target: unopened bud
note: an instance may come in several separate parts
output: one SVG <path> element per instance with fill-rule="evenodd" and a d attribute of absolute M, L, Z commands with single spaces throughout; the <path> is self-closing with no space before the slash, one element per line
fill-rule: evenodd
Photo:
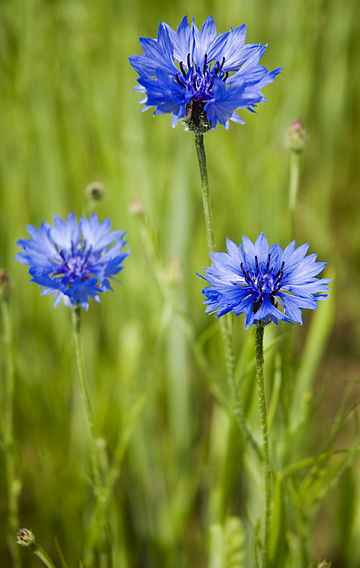
<path fill-rule="evenodd" d="M 286 136 L 286 144 L 290 149 L 292 151 L 298 153 L 302 153 L 306 145 L 307 137 L 306 131 L 303 124 L 300 120 L 295 120 L 290 126 L 287 131 Z"/>
<path fill-rule="evenodd" d="M 8 300 L 10 295 L 10 280 L 8 274 L 2 269 L 0 269 L 0 300 Z"/>
<path fill-rule="evenodd" d="M 183 279 L 183 273 L 182 262 L 179 256 L 173 255 L 169 260 L 166 265 L 165 269 L 168 281 L 170 285 L 175 285 L 181 283 Z"/>
<path fill-rule="evenodd" d="M 141 198 L 137 197 L 135 197 L 130 201 L 129 208 L 129 213 L 134 216 L 138 217 L 142 217 L 145 213 L 145 209 L 144 204 Z"/>
<path fill-rule="evenodd" d="M 331 562 L 325 561 L 327 560 L 322 560 L 317 566 L 317 568 L 331 568 Z"/>
<path fill-rule="evenodd" d="M 105 193 L 105 189 L 103 185 L 99 182 L 91 182 L 86 188 L 86 193 L 89 200 L 95 201 L 99 201 L 103 198 Z"/>
<path fill-rule="evenodd" d="M 19 545 L 27 547 L 33 545 L 35 542 L 35 537 L 32 531 L 28 529 L 25 528 L 21 529 L 17 532 L 17 542 Z"/>

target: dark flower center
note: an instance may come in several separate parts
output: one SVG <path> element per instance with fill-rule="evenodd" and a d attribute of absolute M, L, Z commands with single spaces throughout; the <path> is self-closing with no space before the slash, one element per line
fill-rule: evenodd
<path fill-rule="evenodd" d="M 259 264 L 257 255 L 255 258 L 255 269 L 245 270 L 243 262 L 241 265 L 241 269 L 247 285 L 251 287 L 254 299 L 253 306 L 254 314 L 261 307 L 264 297 L 268 297 L 273 305 L 276 305 L 275 297 L 281 287 L 281 283 L 284 273 L 285 262 L 283 261 L 279 270 L 275 271 L 274 267 L 270 267 L 271 261 L 271 255 L 269 254 L 266 263 L 261 263 Z"/>

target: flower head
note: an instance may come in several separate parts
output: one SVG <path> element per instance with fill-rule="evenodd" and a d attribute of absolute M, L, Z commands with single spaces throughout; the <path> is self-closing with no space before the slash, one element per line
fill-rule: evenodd
<path fill-rule="evenodd" d="M 100 302 L 99 294 L 111 289 L 110 280 L 123 269 L 122 262 L 130 253 L 120 251 L 126 243 L 123 231 L 111 231 L 110 218 L 100 223 L 96 214 L 92 214 L 90 218 L 81 217 L 78 224 L 74 213 L 70 213 L 66 221 L 55 215 L 54 220 L 54 227 L 42 221 L 39 229 L 31 225 L 27 227 L 30 239 L 21 239 L 16 243 L 23 251 L 16 255 L 17 260 L 30 266 L 29 271 L 32 280 L 44 288 L 40 294 L 56 294 L 54 307 L 58 305 L 61 300 L 70 307 L 80 305 L 87 311 L 90 297 Z"/>
<path fill-rule="evenodd" d="M 17 543 L 22 546 L 26 546 L 25 547 L 34 545 L 35 541 L 35 537 L 32 531 L 28 529 L 24 528 L 20 529 L 17 533 Z"/>
<path fill-rule="evenodd" d="M 244 123 L 235 110 L 246 108 L 253 111 L 257 104 L 267 100 L 259 90 L 274 80 L 281 71 L 281 67 L 269 72 L 264 66 L 258 64 L 268 45 L 245 43 L 246 31 L 245 24 L 226 33 L 218 33 L 212 15 L 207 18 L 200 31 L 193 20 L 189 27 L 186 15 L 175 32 L 166 22 L 160 22 L 157 38 L 139 38 L 144 53 L 132 56 L 128 59 L 133 67 L 139 74 L 137 90 L 145 94 L 143 111 L 155 106 L 154 114 L 172 113 L 172 126 L 176 126 L 179 119 L 184 119 L 191 131 L 202 132 L 216 128 L 217 122 L 229 128 L 229 120 L 240 123 Z"/>
<path fill-rule="evenodd" d="M 269 246 L 266 238 L 262 232 L 254 243 L 244 235 L 240 246 L 235 245 L 231 240 L 227 238 L 227 252 L 210 255 L 213 265 L 205 270 L 205 276 L 199 275 L 209 282 L 210 286 L 201 290 L 206 297 L 206 312 L 215 313 L 219 317 L 231 311 L 236 315 L 246 314 L 245 325 L 246 330 L 256 322 L 268 323 L 273 320 L 277 325 L 279 320 L 302 323 L 301 308 L 317 309 L 317 301 L 327 299 L 329 278 L 319 279 L 315 277 L 325 268 L 326 263 L 316 261 L 317 255 L 313 254 L 306 256 L 309 246 L 308 242 L 296 248 L 294 240 L 283 251 L 278 244 Z"/>

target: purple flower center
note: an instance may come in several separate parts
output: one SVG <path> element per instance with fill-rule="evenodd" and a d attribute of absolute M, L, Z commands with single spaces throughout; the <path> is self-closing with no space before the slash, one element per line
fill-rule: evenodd
<path fill-rule="evenodd" d="M 279 270 L 275 271 L 274 267 L 270 267 L 271 256 L 269 253 L 266 264 L 264 263 L 259 264 L 257 255 L 255 258 L 255 269 L 245 270 L 243 263 L 241 263 L 241 268 L 246 282 L 252 289 L 254 296 L 254 311 L 256 312 L 262 304 L 264 297 L 269 297 L 272 303 L 275 305 L 275 301 L 274 297 L 281 288 L 281 283 L 284 273 L 284 268 L 285 264 L 283 261 Z"/>
<path fill-rule="evenodd" d="M 62 282 L 71 284 L 76 281 L 80 281 L 84 282 L 94 275 L 94 269 L 93 264 L 88 260 L 92 251 L 92 247 L 87 247 L 86 241 L 81 241 L 75 246 L 72 241 L 70 251 L 65 251 L 56 246 L 57 250 L 63 262 L 55 261 L 54 262 L 56 268 L 50 277 L 57 277 L 61 278 Z"/>
<path fill-rule="evenodd" d="M 202 68 L 191 63 L 190 54 L 188 52 L 186 64 L 181 61 L 179 65 L 181 73 L 176 73 L 176 79 L 180 86 L 181 86 L 191 93 L 192 97 L 192 100 L 201 101 L 206 101 L 213 98 L 213 94 L 211 91 L 214 81 L 216 77 L 225 82 L 228 77 L 228 73 L 223 71 L 223 67 L 225 62 L 225 57 L 223 57 L 221 61 L 208 62 L 208 57 L 205 53 L 204 62 Z"/>

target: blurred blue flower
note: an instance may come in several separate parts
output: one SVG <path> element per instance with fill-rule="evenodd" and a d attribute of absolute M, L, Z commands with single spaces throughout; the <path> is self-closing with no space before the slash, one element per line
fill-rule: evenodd
<path fill-rule="evenodd" d="M 206 312 L 215 313 L 219 317 L 231 311 L 236 315 L 246 314 L 245 325 L 246 330 L 253 324 L 260 321 L 265 323 L 282 321 L 302 323 L 301 308 L 317 309 L 317 301 L 327 299 L 329 278 L 319 279 L 315 277 L 327 266 L 325 262 L 316 262 L 317 254 L 306 255 L 309 247 L 308 242 L 296 248 L 294 240 L 283 251 L 277 243 L 269 247 L 266 237 L 261 233 L 256 240 L 255 244 L 243 235 L 242 245 L 238 246 L 227 238 L 227 253 L 214 253 L 210 255 L 213 265 L 205 270 L 206 276 L 198 275 L 209 282 L 210 286 L 201 290 L 206 297 Z"/>
<path fill-rule="evenodd" d="M 246 31 L 245 24 L 226 33 L 218 33 L 212 16 L 208 17 L 199 31 L 193 19 L 190 27 L 186 15 L 175 32 L 166 22 L 160 22 L 157 38 L 139 38 L 143 53 L 129 57 L 130 63 L 139 74 L 137 90 L 145 94 L 143 111 L 155 106 L 154 114 L 172 113 L 172 126 L 175 127 L 179 119 L 185 119 L 191 130 L 205 132 L 219 123 L 229 128 L 229 120 L 244 124 L 235 110 L 246 108 L 253 111 L 257 104 L 266 100 L 260 89 L 273 81 L 280 72 L 281 67 L 269 72 L 265 67 L 258 64 L 268 45 L 245 43 Z"/>
<path fill-rule="evenodd" d="M 120 252 L 126 243 L 124 231 L 111 231 L 110 218 L 100 223 L 96 214 L 92 214 L 90 218 L 81 217 L 78 224 L 74 213 L 70 213 L 66 221 L 55 215 L 54 220 L 54 227 L 42 221 L 39 229 L 31 225 L 27 227 L 30 239 L 21 239 L 16 243 L 24 251 L 17 254 L 15 258 L 19 261 L 30 266 L 29 271 L 32 280 L 44 288 L 41 292 L 42 295 L 55 294 L 54 307 L 58 305 L 61 300 L 68 306 L 73 307 L 79 305 L 87 310 L 89 305 L 89 298 L 100 301 L 99 294 L 111 289 L 110 280 L 123 269 L 122 262 L 131 252 Z"/>

